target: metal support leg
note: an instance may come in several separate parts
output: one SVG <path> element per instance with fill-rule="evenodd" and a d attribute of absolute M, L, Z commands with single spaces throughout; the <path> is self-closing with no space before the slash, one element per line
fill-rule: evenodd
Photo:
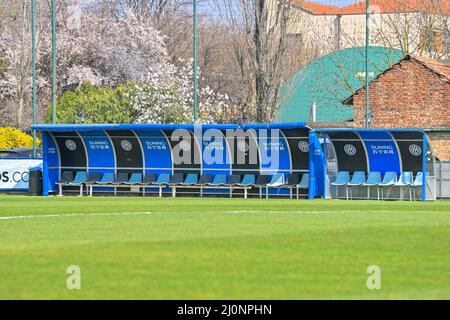
<path fill-rule="evenodd" d="M 367 186 L 367 198 L 369 201 L 370 197 L 370 186 Z"/>
<path fill-rule="evenodd" d="M 62 191 L 62 186 L 60 183 L 59 188 L 59 196 L 63 196 Z"/>
<path fill-rule="evenodd" d="M 230 187 L 230 198 L 233 198 L 233 188 Z"/>
<path fill-rule="evenodd" d="M 80 197 L 83 197 L 83 193 L 84 187 L 83 189 L 83 184 L 81 184 L 80 187 Z"/>
<path fill-rule="evenodd" d="M 259 190 L 260 197 L 262 200 L 262 188 L 260 185 Z"/>
<path fill-rule="evenodd" d="M 200 190 L 200 195 L 202 199 L 203 197 L 203 187 L 201 187 Z"/>
<path fill-rule="evenodd" d="M 172 197 L 175 198 L 176 196 L 176 187 L 172 187 Z"/>
<path fill-rule="evenodd" d="M 290 192 L 290 198 L 292 201 L 293 197 L 293 188 L 291 187 L 289 188 Z"/>
<path fill-rule="evenodd" d="M 162 198 L 162 186 L 159 186 L 159 197 Z"/>
<path fill-rule="evenodd" d="M 266 187 L 266 199 L 269 199 L 269 189 L 270 188 Z"/>
<path fill-rule="evenodd" d="M 346 200 L 349 200 L 349 197 L 348 186 L 345 186 L 346 190 Z"/>
<path fill-rule="evenodd" d="M 244 190 L 244 198 L 247 199 L 248 197 L 248 190 L 246 187 Z"/>
<path fill-rule="evenodd" d="M 296 187 L 296 192 L 297 200 L 299 200 L 299 187 Z"/>

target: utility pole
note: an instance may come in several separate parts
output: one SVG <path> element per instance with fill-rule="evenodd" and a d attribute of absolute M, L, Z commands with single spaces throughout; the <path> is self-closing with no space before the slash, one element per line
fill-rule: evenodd
<path fill-rule="evenodd" d="M 57 81 L 56 77 L 57 77 L 56 67 L 57 61 L 56 56 L 57 52 L 56 43 L 56 0 L 52 0 L 52 118 L 53 124 L 56 124 L 56 109 L 57 87 Z"/>
<path fill-rule="evenodd" d="M 370 14 L 369 10 L 370 6 L 370 0 L 366 0 L 366 46 L 365 51 L 366 49 L 365 56 L 365 81 L 366 103 L 366 128 L 370 128 L 370 114 L 369 93 L 369 56 L 370 34 Z"/>
<path fill-rule="evenodd" d="M 193 75 L 194 79 L 193 86 L 193 93 L 194 113 L 194 123 L 197 123 L 198 119 L 198 93 L 197 86 L 198 88 L 197 77 L 197 0 L 193 0 L 193 34 L 194 32 L 193 39 Z"/>
<path fill-rule="evenodd" d="M 34 126 L 36 123 L 36 43 L 35 20 L 35 0 L 31 0 L 31 24 L 32 46 L 32 111 L 32 115 L 33 119 L 32 120 Z M 33 156 L 35 159 L 37 155 L 36 130 L 33 130 Z"/>

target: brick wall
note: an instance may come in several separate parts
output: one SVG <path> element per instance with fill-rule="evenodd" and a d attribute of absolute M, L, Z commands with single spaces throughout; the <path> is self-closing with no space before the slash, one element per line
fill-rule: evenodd
<path fill-rule="evenodd" d="M 370 86 L 370 108 L 373 116 L 371 126 L 375 128 L 450 128 L 450 81 L 436 74 L 415 60 L 406 60 L 401 62 L 372 82 Z M 354 95 L 354 116 L 356 127 L 365 127 L 365 89 L 361 89 Z"/>
<path fill-rule="evenodd" d="M 438 159 L 445 161 L 450 160 L 450 130 L 447 132 L 431 132 L 427 133 L 427 134 L 430 139 L 433 149 L 434 153 Z"/>
<path fill-rule="evenodd" d="M 432 71 L 415 60 L 403 60 L 370 84 L 370 105 L 372 116 L 371 128 L 450 128 L 450 81 Z M 435 154 L 444 161 L 450 158 L 450 135 L 435 135 L 430 135 Z M 365 89 L 361 89 L 354 96 L 354 111 L 355 127 L 365 127 Z"/>

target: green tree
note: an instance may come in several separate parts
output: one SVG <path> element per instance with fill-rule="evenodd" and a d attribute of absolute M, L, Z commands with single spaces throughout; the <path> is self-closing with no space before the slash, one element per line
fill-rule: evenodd
<path fill-rule="evenodd" d="M 57 123 L 81 123 L 81 115 L 84 114 L 85 118 L 85 123 L 89 124 L 96 123 L 129 123 L 133 121 L 132 110 L 128 102 L 127 93 L 133 90 L 135 84 L 122 85 L 114 88 L 108 87 L 96 87 L 89 82 L 85 82 L 76 89 L 72 91 L 65 92 L 57 101 Z M 45 120 L 48 124 L 52 122 L 52 110 L 51 105 L 48 108 Z"/>

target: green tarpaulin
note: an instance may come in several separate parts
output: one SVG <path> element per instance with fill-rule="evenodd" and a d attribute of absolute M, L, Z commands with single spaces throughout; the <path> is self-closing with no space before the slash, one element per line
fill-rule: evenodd
<path fill-rule="evenodd" d="M 351 95 L 358 89 L 365 86 L 365 46 L 337 51 L 316 60 L 305 67 L 300 71 L 287 83 L 281 88 L 281 103 L 276 117 L 276 122 L 304 122 L 311 121 L 312 104 L 316 103 L 316 121 L 321 122 L 336 122 L 349 121 L 353 119 L 353 107 L 342 105 L 341 101 Z M 369 76 L 371 80 L 400 60 L 403 56 L 402 51 L 383 47 L 369 47 Z"/>

